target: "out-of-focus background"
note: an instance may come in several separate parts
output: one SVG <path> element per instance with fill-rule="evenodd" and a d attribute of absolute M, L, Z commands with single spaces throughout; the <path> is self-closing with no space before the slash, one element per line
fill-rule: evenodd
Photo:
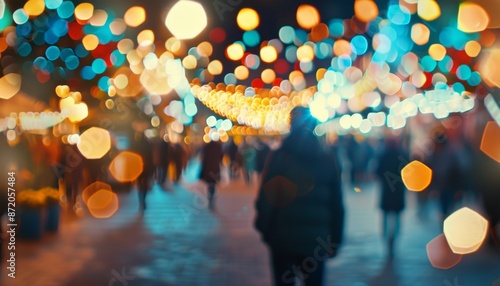
<path fill-rule="evenodd" d="M 326 285 L 500 285 L 500 68 L 499 2 L 482 0 L 395 0 L 316 1 L 282 0 L 132 1 L 0 0 L 0 185 L 1 238 L 0 285 L 272 285 L 269 252 L 253 225 L 259 184 L 267 155 L 278 148 L 289 131 L 289 113 L 295 106 L 308 106 L 318 123 L 313 131 L 340 167 L 346 217 L 343 247 L 337 256 L 327 262 Z M 206 183 L 200 177 L 204 146 L 213 140 L 222 146 L 221 172 L 212 208 L 209 202 Z M 392 197 L 384 192 L 384 185 L 405 187 L 395 226 L 400 231 L 390 256 L 383 233 L 384 214 L 392 214 L 385 205 Z M 403 157 L 387 157 L 387 150 L 396 146 Z M 381 165 L 398 171 L 380 174 Z"/>

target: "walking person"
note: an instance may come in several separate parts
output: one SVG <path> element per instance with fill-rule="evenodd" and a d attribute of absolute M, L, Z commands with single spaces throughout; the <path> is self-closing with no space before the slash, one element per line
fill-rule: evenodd
<path fill-rule="evenodd" d="M 216 190 L 216 184 L 220 181 L 221 165 L 222 160 L 223 156 L 223 151 L 221 143 L 218 141 L 211 141 L 203 146 L 201 161 L 201 170 L 200 179 L 205 182 L 208 186 L 208 194 L 209 208 L 212 209 L 214 208 L 214 202 L 213 202 Z"/>
<path fill-rule="evenodd" d="M 461 170 L 461 165 L 456 152 L 453 148 L 447 135 L 446 130 L 438 128 L 434 135 L 435 148 L 429 161 L 433 174 L 431 185 L 436 189 L 439 195 L 439 202 L 442 221 L 455 210 L 455 207 L 458 190 L 462 189 L 462 182 L 460 179 L 463 172 Z"/>
<path fill-rule="evenodd" d="M 162 138 L 161 138 L 158 143 L 158 153 L 159 157 L 158 159 L 157 176 L 158 184 L 160 184 L 164 189 L 166 188 L 167 178 L 169 163 L 169 155 L 170 143 L 164 140 L 166 139 Z"/>
<path fill-rule="evenodd" d="M 154 173 L 153 154 L 153 150 L 151 142 L 147 139 L 143 132 L 136 132 L 135 136 L 135 140 L 132 146 L 132 150 L 138 153 L 142 157 L 143 161 L 143 169 L 141 173 L 137 179 L 137 185 L 139 197 L 140 210 L 143 214 L 146 209 L 146 197 L 148 193 L 152 186 L 152 181 Z"/>
<path fill-rule="evenodd" d="M 323 284 L 324 269 L 326 260 L 336 255 L 342 239 L 344 219 L 344 210 L 341 191 L 339 170 L 335 166 L 335 159 L 331 153 L 325 150 L 319 140 L 313 133 L 315 121 L 312 117 L 308 108 L 302 107 L 295 107 L 291 113 L 291 132 L 283 142 L 282 146 L 270 154 L 264 171 L 256 206 L 257 216 L 255 222 L 255 226 L 270 250 L 272 264 L 274 285 L 294 285 L 297 279 L 302 280 L 305 284 L 318 286 Z"/>
<path fill-rule="evenodd" d="M 264 169 L 267 158 L 268 157 L 271 150 L 267 143 L 263 142 L 261 139 L 257 138 L 256 145 L 257 152 L 256 159 L 255 169 L 258 175 L 260 180 L 262 173 Z"/>
<path fill-rule="evenodd" d="M 395 179 L 400 177 L 401 171 L 408 159 L 396 138 L 386 138 L 385 143 L 385 148 L 380 155 L 376 172 L 380 180 L 381 186 L 380 207 L 383 213 L 382 226 L 383 237 L 387 245 L 387 255 L 388 259 L 392 259 L 394 255 L 395 242 L 400 232 L 400 215 L 405 207 L 405 187 L 402 180 Z"/>
<path fill-rule="evenodd" d="M 257 151 L 254 145 L 254 137 L 246 137 L 240 146 L 239 151 L 241 157 L 245 183 L 247 184 L 247 186 L 251 185 L 253 180 L 253 175 L 256 169 Z"/>
<path fill-rule="evenodd" d="M 237 179 L 239 173 L 238 154 L 238 145 L 236 145 L 234 138 L 231 137 L 228 142 L 224 151 L 227 155 L 230 161 L 229 166 L 229 176 L 231 180 L 233 180 Z"/>

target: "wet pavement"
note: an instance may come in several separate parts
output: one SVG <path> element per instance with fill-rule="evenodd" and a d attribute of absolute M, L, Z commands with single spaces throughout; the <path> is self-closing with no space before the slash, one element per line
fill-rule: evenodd
<path fill-rule="evenodd" d="M 17 240 L 16 279 L 6 277 L 6 262 L 2 259 L 0 285 L 65 285 L 72 286 L 103 285 L 127 286 L 172 285 L 271 285 L 271 277 L 267 250 L 253 227 L 254 211 L 253 205 L 256 195 L 256 185 L 249 187 L 240 181 L 222 183 L 216 199 L 215 210 L 209 211 L 203 184 L 190 179 L 178 185 L 170 185 L 168 191 L 155 184 L 147 199 L 148 207 L 143 216 L 139 211 L 136 191 L 119 194 L 120 208 L 116 214 L 108 219 L 96 219 L 87 214 L 80 218 L 68 211 L 63 211 L 59 233 L 45 235 L 42 240 L 35 242 Z M 344 189 L 347 214 L 345 242 L 338 256 L 327 263 L 326 285 L 440 285 L 451 286 L 500 285 L 500 251 L 485 245 L 476 253 L 464 256 L 460 264 L 449 270 L 434 269 L 427 259 L 425 246 L 432 239 L 441 233 L 442 225 L 437 215 L 436 206 L 430 204 L 427 219 L 423 220 L 417 215 L 416 195 L 408 193 L 407 204 L 402 221 L 402 234 L 397 245 L 396 257 L 392 261 L 387 260 L 383 242 L 380 233 L 380 213 L 377 207 L 377 183 L 367 183 L 360 186 L 357 192 L 350 188 Z M 468 207 L 478 208 L 473 202 Z"/>

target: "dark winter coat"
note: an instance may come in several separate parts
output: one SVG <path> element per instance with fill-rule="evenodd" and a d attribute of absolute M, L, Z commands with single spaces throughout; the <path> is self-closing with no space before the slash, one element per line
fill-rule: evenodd
<path fill-rule="evenodd" d="M 380 180 L 381 186 L 380 208 L 384 211 L 388 211 L 401 212 L 405 207 L 405 187 L 401 179 L 401 171 L 402 169 L 408 161 L 407 157 L 399 147 L 388 147 L 383 152 L 379 158 L 378 166 L 376 172 Z"/>
<path fill-rule="evenodd" d="M 281 147 L 270 154 L 265 167 L 259 195 L 256 204 L 257 215 L 255 225 L 265 241 L 273 251 L 310 256 L 322 245 L 321 241 L 328 241 L 334 243 L 336 247 L 340 245 L 343 231 L 344 211 L 340 186 L 340 174 L 334 164 L 335 160 L 330 152 L 325 152 L 316 136 L 308 130 L 298 130 L 290 134 L 284 141 Z"/>
<path fill-rule="evenodd" d="M 212 141 L 209 143 L 204 145 L 202 153 L 201 170 L 200 179 L 207 183 L 217 183 L 220 179 L 220 166 L 223 156 L 223 151 L 221 143 L 217 141 Z"/>

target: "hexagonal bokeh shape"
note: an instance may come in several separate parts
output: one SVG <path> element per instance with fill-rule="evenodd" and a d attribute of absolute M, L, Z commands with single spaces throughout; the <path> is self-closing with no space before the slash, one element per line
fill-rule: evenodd
<path fill-rule="evenodd" d="M 477 251 L 484 241 L 488 232 L 488 221 L 479 214 L 470 208 L 465 207 L 456 211 L 445 219 L 443 228 L 445 236 L 452 251 L 457 254 L 468 254 Z"/>
<path fill-rule="evenodd" d="M 500 163 L 500 145 L 497 143 L 500 142 L 500 127 L 497 123 L 493 121 L 489 121 L 486 126 L 483 132 L 480 148 L 480 150 L 490 157 Z"/>
<path fill-rule="evenodd" d="M 97 159 L 101 158 L 110 150 L 111 146 L 111 137 L 108 131 L 104 129 L 96 127 L 92 127 L 87 130 L 81 134 L 79 141 L 77 144 L 77 146 L 82 155 L 88 159 Z"/>
<path fill-rule="evenodd" d="M 119 209 L 119 205 L 118 196 L 110 190 L 106 190 L 102 189 L 93 194 L 88 200 L 87 205 L 88 209 L 92 216 L 103 219 L 108 218 L 115 214 L 118 209 Z"/>
<path fill-rule="evenodd" d="M 419 161 L 415 160 L 406 165 L 401 171 L 401 175 L 403 182 L 408 190 L 413 191 L 422 191 L 428 187 L 431 182 L 432 178 L 432 170 L 427 166 Z"/>
<path fill-rule="evenodd" d="M 203 31 L 207 25 L 207 16 L 203 7 L 200 3 L 193 1 L 186 0 L 184 1 L 178 1 L 169 11 L 165 20 L 165 24 L 169 31 L 179 40 L 186 39 L 191 39 L 195 37 Z"/>
<path fill-rule="evenodd" d="M 10 73 L 0 78 L 0 88 L 2 91 L 0 94 L 0 98 L 3 99 L 9 99 L 11 98 L 19 92 L 21 88 L 21 76 L 18 74 L 14 73 Z"/>
<path fill-rule="evenodd" d="M 144 164 L 141 156 L 133 152 L 127 151 L 123 151 L 116 156 L 112 161 L 109 167 L 109 171 L 116 180 L 120 182 L 132 182 L 136 180 L 142 172 Z"/>
<path fill-rule="evenodd" d="M 82 193 L 82 198 L 85 204 L 87 204 L 88 199 L 94 194 L 99 191 L 102 190 L 107 190 L 112 191 L 112 189 L 110 185 L 102 182 L 100 181 L 95 181 L 84 189 Z"/>
<path fill-rule="evenodd" d="M 462 259 L 462 255 L 453 253 L 444 235 L 441 234 L 429 242 L 426 246 L 427 254 L 429 260 L 433 267 L 441 269 L 449 269 L 457 265 Z"/>

